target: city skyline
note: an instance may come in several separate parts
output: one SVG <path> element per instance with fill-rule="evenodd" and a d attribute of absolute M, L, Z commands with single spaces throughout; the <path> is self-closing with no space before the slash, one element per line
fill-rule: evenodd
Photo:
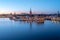
<path fill-rule="evenodd" d="M 24 12 L 29 12 L 30 8 L 32 9 L 34 13 L 45 13 L 43 12 L 48 13 L 54 12 L 52 13 L 54 13 L 58 11 L 59 10 L 60 12 L 60 5 L 59 7 L 60 1 L 60 0 L 0 0 L 0 14 L 5 13 L 15 12 L 19 13 Z"/>

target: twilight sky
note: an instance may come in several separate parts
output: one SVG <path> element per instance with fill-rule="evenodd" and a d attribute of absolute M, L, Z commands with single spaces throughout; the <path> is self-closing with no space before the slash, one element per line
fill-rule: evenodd
<path fill-rule="evenodd" d="M 35 12 L 39 13 L 40 12 L 50 12 L 48 13 L 53 12 L 55 12 L 59 10 L 60 12 L 60 0 L 0 0 L 0 15 L 2 13 L 15 12 L 13 11 L 18 12 L 23 11 L 24 12 L 28 12 L 30 8 Z"/>

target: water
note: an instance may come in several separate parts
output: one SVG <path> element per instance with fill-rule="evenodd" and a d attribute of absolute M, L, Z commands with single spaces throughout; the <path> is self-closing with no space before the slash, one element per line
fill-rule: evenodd
<path fill-rule="evenodd" d="M 46 21 L 48 20 L 44 21 L 44 23 L 31 22 L 23 21 L 17 21 L 11 20 L 8 18 L 0 18 L 0 40 L 60 40 L 60 22 L 53 21 L 55 22 L 51 21 Z"/>

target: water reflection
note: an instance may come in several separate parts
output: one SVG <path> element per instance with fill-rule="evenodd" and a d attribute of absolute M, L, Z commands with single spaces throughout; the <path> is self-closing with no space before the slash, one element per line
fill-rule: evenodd
<path fill-rule="evenodd" d="M 20 38 L 25 39 L 29 39 L 27 40 L 32 39 L 34 40 L 35 39 L 39 40 L 37 39 L 48 39 L 46 38 L 53 39 L 51 38 L 55 39 L 56 37 L 57 36 L 60 40 L 60 23 L 55 24 L 57 23 L 52 23 L 52 21 L 47 21 L 49 20 L 42 22 L 44 23 L 40 22 L 28 21 L 20 21 L 14 20 L 10 21 L 12 20 L 6 18 L 5 21 L 3 19 L 5 18 L 1 19 L 0 20 L 0 38 L 4 38 L 2 37 L 6 38 L 10 38 L 15 39 L 13 38 L 19 39 L 17 38 L 22 39 Z M 1 21 L 2 19 L 2 23 Z M 54 20 L 54 22 L 55 22 L 55 21 Z M 58 22 L 59 22 L 59 21 L 58 20 Z M 8 22 L 9 22 L 9 23 L 8 24 Z M 5 23 L 7 24 L 4 24 Z M 13 25 L 13 23 L 14 23 L 14 24 Z M 33 30 L 30 30 L 31 29 Z"/>
<path fill-rule="evenodd" d="M 30 21 L 30 29 L 32 29 L 32 21 Z"/>
<path fill-rule="evenodd" d="M 38 24 L 44 24 L 44 22 L 35 22 Z"/>
<path fill-rule="evenodd" d="M 25 23 L 27 22 L 30 26 L 30 29 L 32 29 L 32 26 L 33 22 L 37 24 L 37 26 L 42 25 L 43 25 L 45 21 L 44 22 L 32 21 L 25 21 L 13 20 L 16 22 L 17 21 Z M 54 23 L 60 23 L 60 21 L 49 20 Z M 10 20 L 12 20 L 11 18 Z"/>
<path fill-rule="evenodd" d="M 44 23 L 44 22 L 32 21 L 24 21 L 14 20 L 15 22 L 20 21 L 18 22 L 29 23 L 27 25 L 31 26 L 30 27 L 31 30 L 34 23 L 35 24 L 38 26 L 45 24 Z"/>
<path fill-rule="evenodd" d="M 52 20 L 53 23 L 60 23 L 60 21 L 54 21 Z"/>

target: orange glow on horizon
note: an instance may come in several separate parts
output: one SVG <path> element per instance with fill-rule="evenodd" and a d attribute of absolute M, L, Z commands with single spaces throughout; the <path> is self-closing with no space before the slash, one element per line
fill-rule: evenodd
<path fill-rule="evenodd" d="M 18 11 L 0 11 L 0 14 L 8 14 L 13 13 L 11 14 L 16 13 L 18 14 L 22 12 Z"/>
<path fill-rule="evenodd" d="M 4 11 L 0 10 L 0 14 L 8 14 L 13 13 L 11 14 L 17 13 L 15 14 L 27 13 L 29 14 L 29 11 L 15 11 L 3 10 Z M 46 12 L 38 11 L 33 10 L 35 11 L 33 11 L 32 9 L 32 14 L 39 14 L 44 13 Z"/>

